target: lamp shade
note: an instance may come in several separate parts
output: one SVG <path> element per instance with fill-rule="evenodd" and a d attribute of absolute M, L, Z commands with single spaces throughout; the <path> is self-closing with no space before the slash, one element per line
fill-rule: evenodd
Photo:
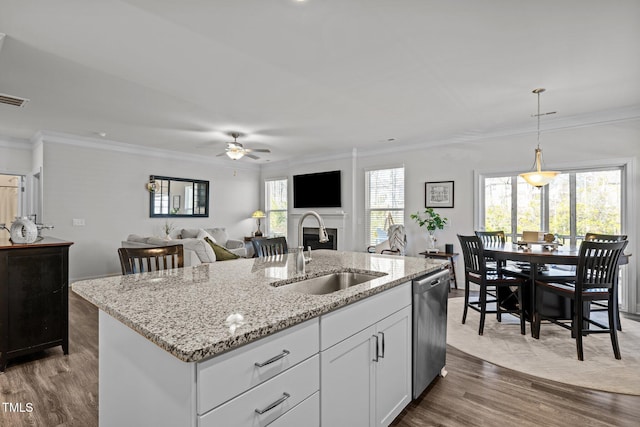
<path fill-rule="evenodd" d="M 251 216 L 253 218 L 265 218 L 266 216 L 264 212 L 260 210 L 257 210 L 253 212 Z"/>
<path fill-rule="evenodd" d="M 535 162 L 536 170 L 531 172 L 519 174 L 528 183 L 536 187 L 541 187 L 551 182 L 560 172 L 556 171 L 541 171 L 541 161 L 542 151 L 540 148 L 536 148 L 535 151 L 536 155 Z"/>

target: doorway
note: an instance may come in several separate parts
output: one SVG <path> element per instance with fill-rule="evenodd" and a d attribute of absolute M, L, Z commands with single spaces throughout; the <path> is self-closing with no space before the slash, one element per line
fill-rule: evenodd
<path fill-rule="evenodd" d="M 23 187 L 24 177 L 16 175 L 10 175 L 0 174 L 0 224 L 4 224 L 8 229 L 10 225 L 21 212 L 21 195 Z"/>

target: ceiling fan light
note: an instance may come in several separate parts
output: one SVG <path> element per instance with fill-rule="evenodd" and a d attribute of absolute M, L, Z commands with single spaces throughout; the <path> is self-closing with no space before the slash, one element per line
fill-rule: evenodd
<path fill-rule="evenodd" d="M 237 160 L 243 157 L 245 153 L 244 152 L 244 151 L 239 149 L 233 148 L 226 150 L 226 152 L 227 156 L 233 160 Z"/>

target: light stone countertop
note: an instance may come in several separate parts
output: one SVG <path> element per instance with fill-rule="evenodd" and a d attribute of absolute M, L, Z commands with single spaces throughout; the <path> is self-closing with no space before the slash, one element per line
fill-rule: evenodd
<path fill-rule="evenodd" d="M 312 262 L 306 265 L 306 276 L 295 273 L 295 254 L 272 258 L 239 259 L 157 272 L 79 281 L 72 284 L 73 291 L 182 361 L 193 362 L 203 360 L 393 287 L 442 268 L 446 261 L 410 257 L 324 250 L 312 251 Z M 310 295 L 288 290 L 280 285 L 339 271 L 373 271 L 385 274 L 374 280 L 326 295 Z M 243 321 L 228 321 L 230 315 L 242 315 Z"/>

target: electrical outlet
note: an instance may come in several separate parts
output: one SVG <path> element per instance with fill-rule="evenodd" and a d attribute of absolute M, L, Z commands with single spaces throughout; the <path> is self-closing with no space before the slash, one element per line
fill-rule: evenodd
<path fill-rule="evenodd" d="M 85 226 L 85 219 L 74 219 L 76 218 L 72 219 L 72 225 L 75 226 Z"/>

